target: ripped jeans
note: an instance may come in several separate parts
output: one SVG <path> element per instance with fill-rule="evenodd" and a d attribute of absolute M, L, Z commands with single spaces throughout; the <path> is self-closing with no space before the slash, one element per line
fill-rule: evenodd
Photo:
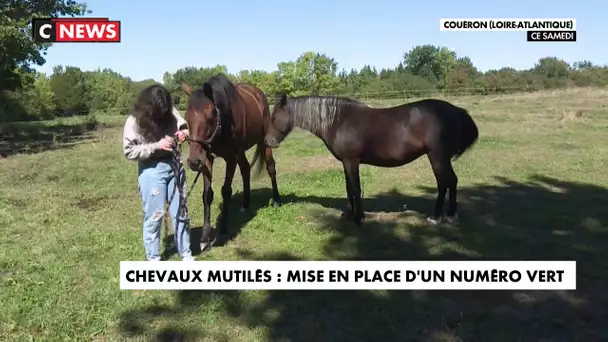
<path fill-rule="evenodd" d="M 160 231 L 165 211 L 164 209 L 165 203 L 171 200 L 169 204 L 169 213 L 171 217 L 171 221 L 175 231 L 174 236 L 177 251 L 180 256 L 187 259 L 192 257 L 190 246 L 189 222 L 188 218 L 181 218 L 179 223 L 176 220 L 179 208 L 180 196 L 176 188 L 176 179 L 171 164 L 171 159 L 167 160 L 152 160 L 140 162 L 138 169 L 139 174 L 138 178 L 139 190 L 141 195 L 144 213 L 143 228 L 143 241 L 147 259 L 151 261 L 160 260 Z M 184 173 L 181 178 L 185 180 L 185 170 L 181 168 Z M 184 181 L 184 191 L 186 191 L 186 182 Z M 187 222 L 180 221 L 183 219 Z"/>

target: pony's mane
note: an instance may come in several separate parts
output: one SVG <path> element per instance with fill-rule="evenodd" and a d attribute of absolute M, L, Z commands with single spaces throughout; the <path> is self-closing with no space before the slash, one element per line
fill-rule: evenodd
<path fill-rule="evenodd" d="M 356 107 L 367 106 L 367 105 L 359 101 L 345 97 L 333 96 L 302 96 L 290 98 L 287 105 L 294 116 L 294 124 L 299 127 L 315 133 L 325 132 L 335 121 L 339 120 L 343 114 Z"/>
<path fill-rule="evenodd" d="M 211 88 L 213 92 L 213 99 L 217 107 L 224 113 L 232 115 L 232 104 L 238 99 L 238 91 L 232 82 L 223 74 L 218 74 L 205 81 Z M 200 107 L 201 103 L 206 96 L 205 95 L 202 87 L 197 89 L 193 92 L 190 100 L 195 107 Z"/>

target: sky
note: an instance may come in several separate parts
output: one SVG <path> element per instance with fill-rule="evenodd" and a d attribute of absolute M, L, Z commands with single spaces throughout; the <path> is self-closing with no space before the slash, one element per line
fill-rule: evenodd
<path fill-rule="evenodd" d="M 448 47 L 460 56 L 468 56 L 481 71 L 510 67 L 518 69 L 531 68 L 540 57 L 555 56 L 570 63 L 581 60 L 589 60 L 597 64 L 608 64 L 608 45 L 604 34 L 608 32 L 604 17 L 608 10 L 608 2 L 601 1 L 525 0 L 424 0 L 240 0 L 90 0 L 86 3 L 93 12 L 88 16 L 103 17 L 121 21 L 121 42 L 116 44 L 76 43 L 55 44 L 47 50 L 46 63 L 36 70 L 51 73 L 54 65 L 73 65 L 85 70 L 110 68 L 137 81 L 152 78 L 161 82 L 163 74 L 188 66 L 204 67 L 219 64 L 226 65 L 230 74 L 245 69 L 276 70 L 278 62 L 294 60 L 305 51 L 322 52 L 336 59 L 339 69 L 360 68 L 367 64 L 382 68 L 392 68 L 402 61 L 404 53 L 416 45 L 429 44 Z M 577 43 L 527 43 L 525 32 L 448 32 L 439 30 L 439 18 L 577 18 Z"/>

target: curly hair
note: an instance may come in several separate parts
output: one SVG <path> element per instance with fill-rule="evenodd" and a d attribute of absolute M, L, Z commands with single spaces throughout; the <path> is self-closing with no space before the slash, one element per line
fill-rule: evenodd
<path fill-rule="evenodd" d="M 170 127 L 176 126 L 176 119 L 172 113 L 173 107 L 172 99 L 167 89 L 159 84 L 154 84 L 143 89 L 136 100 L 133 109 L 133 114 L 139 127 L 139 132 L 146 140 L 153 141 L 159 140 L 167 134 Z"/>

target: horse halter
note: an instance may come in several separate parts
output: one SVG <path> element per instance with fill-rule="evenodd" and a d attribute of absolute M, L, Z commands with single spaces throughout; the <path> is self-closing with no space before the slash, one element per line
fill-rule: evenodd
<path fill-rule="evenodd" d="M 209 149 L 211 148 L 211 143 L 221 134 L 222 126 L 222 114 L 218 107 L 214 106 L 215 112 L 216 110 L 217 120 L 216 126 L 211 136 L 207 139 L 202 139 L 195 137 L 190 137 L 187 139 L 191 142 L 193 142 L 201 144 L 204 148 Z"/>

